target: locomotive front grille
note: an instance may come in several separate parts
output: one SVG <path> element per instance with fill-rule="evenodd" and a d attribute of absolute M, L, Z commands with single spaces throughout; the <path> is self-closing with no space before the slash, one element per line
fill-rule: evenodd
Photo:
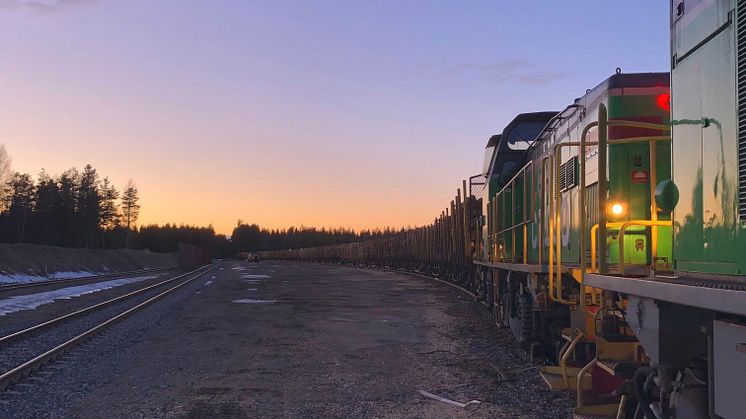
<path fill-rule="evenodd" d="M 739 156 L 738 166 L 739 180 L 739 217 L 741 221 L 746 221 L 746 0 L 738 0 L 736 10 L 737 63 L 737 97 Z"/>

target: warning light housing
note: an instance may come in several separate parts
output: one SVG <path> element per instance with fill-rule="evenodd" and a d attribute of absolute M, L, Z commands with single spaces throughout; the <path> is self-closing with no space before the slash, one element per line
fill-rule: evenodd
<path fill-rule="evenodd" d="M 659 95 L 658 95 L 656 99 L 656 103 L 659 108 L 664 110 L 666 111 L 670 111 L 671 109 L 670 98 L 670 93 L 663 93 Z"/>

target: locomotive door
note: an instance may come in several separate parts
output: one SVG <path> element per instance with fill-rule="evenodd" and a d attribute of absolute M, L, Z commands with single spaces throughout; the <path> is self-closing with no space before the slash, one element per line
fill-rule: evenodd
<path fill-rule="evenodd" d="M 735 115 L 732 108 L 736 100 L 734 49 L 735 38 L 732 24 L 730 29 L 724 31 L 711 40 L 701 54 L 702 105 L 701 116 L 703 183 L 702 187 L 703 203 L 704 258 L 710 266 L 709 272 L 737 274 L 738 270 L 735 263 L 739 256 L 734 245 L 736 228 L 738 183 L 737 157 L 738 151 Z"/>
<path fill-rule="evenodd" d="M 672 73 L 672 93 L 673 177 L 680 191 L 679 202 L 674 212 L 675 227 L 674 248 L 677 269 L 687 271 L 736 273 L 735 228 L 737 181 L 737 149 L 735 127 L 735 116 L 732 110 L 735 103 L 735 25 L 730 19 L 730 2 L 712 4 L 687 1 L 681 9 L 681 16 L 674 16 L 674 67 Z"/>

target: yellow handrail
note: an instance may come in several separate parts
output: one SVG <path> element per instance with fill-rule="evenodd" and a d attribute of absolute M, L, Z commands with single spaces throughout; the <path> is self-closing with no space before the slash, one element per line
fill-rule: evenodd
<path fill-rule="evenodd" d="M 591 241 L 591 270 L 597 273 L 597 260 L 596 262 L 597 254 L 597 238 L 596 231 L 598 230 L 599 224 L 597 223 L 592 226 L 590 231 Z M 621 226 L 623 222 L 614 222 L 610 223 L 606 223 L 607 228 L 611 227 L 612 228 L 616 228 Z"/>
<path fill-rule="evenodd" d="M 659 221 L 657 220 L 653 220 L 640 222 L 644 220 L 634 220 L 630 221 L 624 222 L 620 228 L 619 235 L 619 265 L 620 273 L 623 277 L 625 264 L 624 259 L 624 237 L 626 229 L 630 226 L 633 225 L 650 226 L 651 228 L 657 226 L 672 226 L 672 221 L 668 220 Z"/>
<path fill-rule="evenodd" d="M 522 253 L 522 263 L 527 264 L 527 244 L 528 232 L 527 225 L 533 223 L 530 209 L 527 217 L 527 208 L 533 208 L 534 204 L 535 186 L 535 178 L 534 161 L 532 160 L 523 166 L 507 183 L 502 189 L 495 194 L 494 199 L 495 204 L 509 188 L 512 192 L 511 197 L 511 205 L 510 226 L 499 230 L 496 228 L 493 234 L 496 240 L 504 233 L 511 232 L 511 262 L 515 264 L 516 256 L 515 246 L 516 238 L 516 229 L 522 227 L 523 244 Z M 516 181 L 522 177 L 524 185 L 521 222 L 516 223 L 515 218 L 515 193 Z M 527 175 L 529 167 L 531 171 L 532 178 L 530 191 L 526 191 Z M 496 255 L 496 259 L 502 260 L 501 255 Z M 497 224 L 497 215 L 495 218 L 495 224 Z M 503 205 L 506 203 L 501 200 Z"/>
<path fill-rule="evenodd" d="M 593 314 L 587 306 L 585 297 L 586 289 L 585 285 L 586 259 L 585 251 L 586 243 L 586 238 L 585 234 L 586 226 L 586 215 L 587 211 L 585 194 L 586 180 L 586 160 L 585 158 L 586 154 L 585 150 L 587 145 L 587 136 L 591 128 L 598 127 L 599 121 L 592 122 L 585 126 L 580 136 L 579 149 L 579 157 L 580 165 L 579 170 L 580 174 L 579 185 L 579 199 L 581 207 L 580 222 L 580 246 L 581 250 L 580 257 L 580 276 L 581 280 L 580 289 L 580 301 L 581 309 L 587 316 L 593 316 Z M 592 290 L 592 294 L 594 301 L 596 293 Z"/>
<path fill-rule="evenodd" d="M 598 127 L 600 130 L 597 143 L 604 151 L 599 153 L 599 158 L 604 160 L 599 165 L 599 184 L 606 180 L 606 145 L 611 144 L 628 144 L 642 142 L 648 142 L 649 148 L 650 180 L 651 217 L 652 221 L 657 221 L 657 209 L 655 205 L 654 191 L 656 186 L 656 146 L 658 141 L 671 141 L 670 136 L 656 136 L 634 137 L 609 140 L 607 131 L 609 126 L 623 126 L 657 130 L 662 131 L 670 131 L 670 126 L 636 121 L 613 120 L 609 122 L 606 107 L 603 103 L 599 105 L 598 120 L 587 124 L 581 133 L 579 146 L 580 164 L 580 181 L 579 196 L 581 209 L 580 220 L 580 263 L 581 279 L 580 288 L 581 292 L 580 299 L 581 309 L 588 315 L 594 315 L 586 306 L 585 292 L 586 254 L 586 228 L 587 212 L 585 194 L 586 183 L 585 178 L 586 174 L 585 167 L 585 146 L 593 144 L 587 142 L 587 136 L 591 128 Z M 599 187 L 598 210 L 604 212 L 599 215 L 599 220 L 603 222 L 605 236 L 607 224 L 605 220 L 605 199 L 600 199 L 607 194 L 606 188 Z M 592 244 L 591 256 L 592 262 L 592 269 L 596 270 L 596 236 L 595 231 L 598 227 L 597 223 L 591 230 Z M 651 228 L 651 246 L 653 254 L 657 254 L 657 229 Z"/>
<path fill-rule="evenodd" d="M 598 358 L 597 357 L 592 360 L 579 371 L 577 377 L 576 395 L 577 407 L 581 407 L 584 405 L 582 380 L 584 376 L 596 366 L 598 362 Z"/>
<path fill-rule="evenodd" d="M 672 226 L 672 221 L 668 220 L 630 220 L 630 221 L 606 223 L 607 228 L 620 228 L 620 233 L 618 241 L 619 253 L 620 272 L 623 276 L 624 268 L 624 248 L 623 243 L 624 235 L 623 231 L 628 227 L 633 225 L 650 227 L 657 226 Z M 597 267 L 596 257 L 597 243 L 597 237 L 596 232 L 600 224 L 595 224 L 591 229 L 591 270 L 596 271 Z"/>
<path fill-rule="evenodd" d="M 562 297 L 563 285 L 562 286 L 561 231 L 562 196 L 559 185 L 561 156 L 560 155 L 561 149 L 565 147 L 579 146 L 580 142 L 567 142 L 554 145 L 552 152 L 553 175 L 552 177 L 552 199 L 553 203 L 552 216 L 554 227 L 554 235 L 556 235 L 555 253 L 556 253 L 555 259 L 556 267 L 554 270 L 555 279 L 550 279 L 550 299 L 555 292 L 554 301 L 567 305 L 573 305 L 577 303 L 572 300 L 567 300 Z M 550 258 L 552 250 L 551 244 L 553 240 L 550 234 Z M 550 265 L 550 277 L 552 269 Z"/>
<path fill-rule="evenodd" d="M 569 378 L 567 372 L 567 362 L 570 355 L 574 350 L 576 346 L 585 335 L 580 329 L 576 329 L 576 336 L 572 340 L 568 346 L 566 346 L 564 352 L 560 354 L 560 365 L 565 389 L 569 388 Z"/>

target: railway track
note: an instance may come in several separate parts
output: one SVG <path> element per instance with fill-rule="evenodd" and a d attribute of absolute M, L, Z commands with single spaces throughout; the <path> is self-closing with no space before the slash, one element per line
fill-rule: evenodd
<path fill-rule="evenodd" d="M 68 351 L 85 340 L 118 321 L 160 299 L 200 277 L 212 269 L 215 265 L 208 265 L 187 273 L 152 284 L 96 304 L 85 307 L 0 337 L 0 381 L 0 392 L 10 384 L 27 376 L 47 362 Z"/>
<path fill-rule="evenodd" d="M 174 269 L 172 267 L 157 267 L 159 268 L 144 269 L 140 270 L 120 272 L 102 275 L 90 276 L 77 278 L 59 279 L 54 279 L 24 283 L 12 283 L 0 285 L 0 293 L 17 290 L 46 287 L 46 286 L 63 284 L 68 285 L 92 282 L 97 282 L 103 280 L 121 277 L 158 272 L 163 272 Z"/>

